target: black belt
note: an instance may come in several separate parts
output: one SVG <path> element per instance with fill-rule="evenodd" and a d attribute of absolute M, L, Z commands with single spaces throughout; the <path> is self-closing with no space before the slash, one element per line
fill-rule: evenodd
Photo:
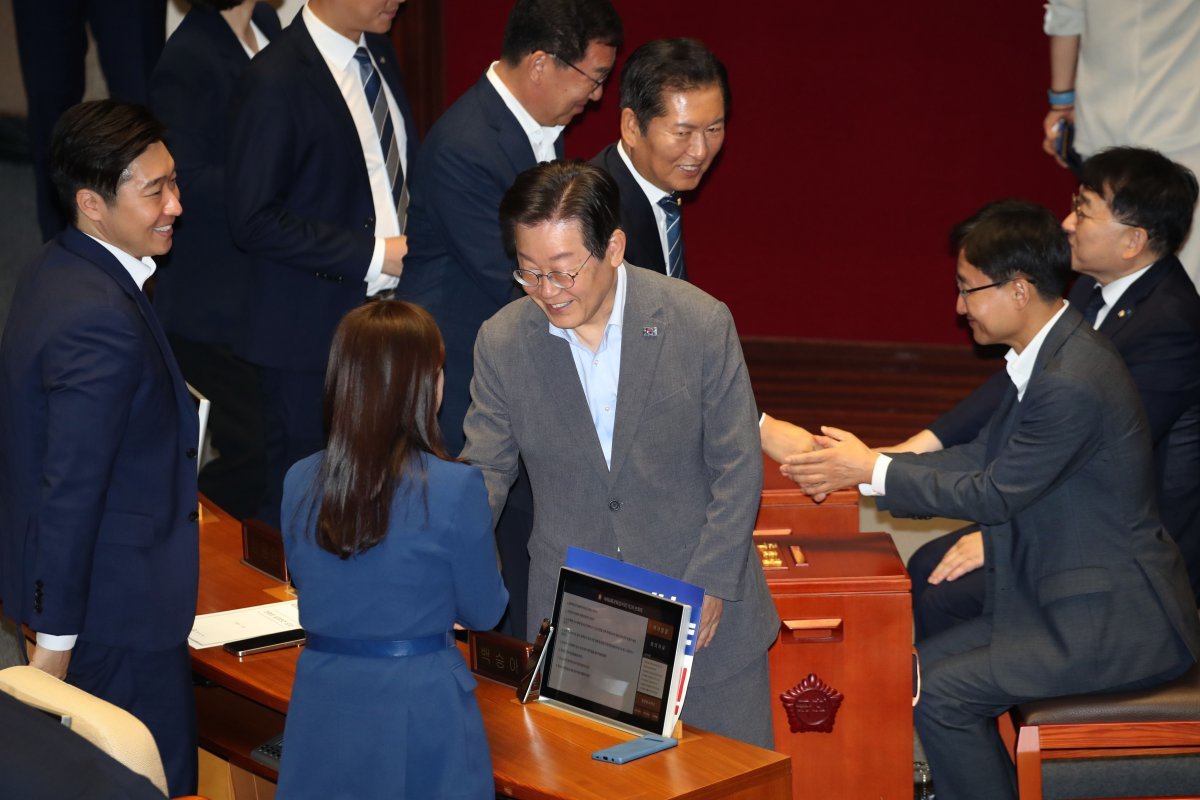
<path fill-rule="evenodd" d="M 407 657 L 427 654 L 450 648 L 456 644 L 453 632 L 447 632 L 406 640 L 385 640 L 355 639 L 320 635 L 309 631 L 307 635 L 306 648 L 310 650 L 340 655 L 382 658 Z"/>

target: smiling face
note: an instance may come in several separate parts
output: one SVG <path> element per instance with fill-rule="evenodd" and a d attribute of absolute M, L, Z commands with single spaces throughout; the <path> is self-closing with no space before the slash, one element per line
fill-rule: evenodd
<path fill-rule="evenodd" d="M 1020 327 L 1012 297 L 1012 282 L 997 283 L 967 260 L 964 253 L 960 250 L 957 262 L 957 285 L 959 290 L 956 311 L 967 319 L 974 339 L 980 345 L 999 344 L 1013 344 L 1014 333 Z M 980 289 L 980 291 L 969 292 L 973 289 Z M 962 291 L 969 291 L 963 296 Z"/>
<path fill-rule="evenodd" d="M 320 20 L 343 36 L 356 42 L 362 33 L 387 33 L 390 29 L 400 6 L 406 0 L 310 0 L 309 4 L 312 11 Z"/>
<path fill-rule="evenodd" d="M 154 142 L 127 167 L 128 177 L 119 184 L 114 200 L 110 204 L 98 193 L 90 189 L 80 189 L 77 195 L 80 228 L 137 258 L 162 255 L 171 250 L 174 221 L 182 212 L 173 159 L 162 142 Z"/>
<path fill-rule="evenodd" d="M 618 229 L 610 239 L 605 253 L 598 257 L 591 255 L 585 246 L 579 223 L 575 220 L 554 220 L 531 226 L 516 226 L 514 237 L 519 268 L 539 273 L 561 272 L 575 275 L 574 284 L 568 289 L 557 288 L 543 276 L 537 286 L 523 288 L 556 327 L 575 330 L 581 339 L 587 343 L 598 342 L 612 312 L 616 289 L 617 269 L 622 262 L 624 251 L 624 235 Z"/>
<path fill-rule="evenodd" d="M 723 92 L 718 84 L 685 91 L 665 91 L 662 99 L 667 112 L 651 120 L 644 133 L 641 129 L 634 111 L 629 108 L 623 109 L 621 122 L 622 142 L 634 166 L 643 177 L 665 192 L 680 192 L 695 189 L 723 145 L 725 134 L 725 108 Z"/>
<path fill-rule="evenodd" d="M 566 125 L 576 116 L 584 111 L 589 101 L 599 101 L 603 94 L 603 85 L 611 73 L 615 60 L 616 48 L 593 40 L 589 44 L 582 60 L 572 64 L 564 63 L 552 55 L 542 52 L 535 54 L 535 64 L 540 64 L 539 87 L 539 96 L 536 109 L 529 109 L 532 116 L 543 126 Z"/>

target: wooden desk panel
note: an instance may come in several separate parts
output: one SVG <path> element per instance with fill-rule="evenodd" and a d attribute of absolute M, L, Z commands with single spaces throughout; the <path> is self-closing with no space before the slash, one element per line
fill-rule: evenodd
<path fill-rule="evenodd" d="M 531 800 L 608 800 L 619 797 L 634 800 L 702 800 L 724 798 L 735 800 L 786 800 L 792 797 L 789 757 L 685 727 L 683 739 L 675 749 L 621 766 L 591 760 L 591 752 L 627 739 L 626 735 L 543 706 L 523 706 L 516 702 L 513 689 L 481 678 L 476 693 L 488 735 L 498 794 Z M 272 713 L 286 713 L 299 651 L 295 649 L 235 658 L 219 647 L 192 651 L 194 670 L 240 697 L 204 694 L 210 689 L 197 690 L 202 743 L 235 763 L 271 778 L 270 772 L 248 761 L 243 738 L 224 730 L 239 713 L 236 705 L 249 697 L 255 704 L 241 709 L 255 730 L 271 728 Z M 201 528 L 201 584 L 198 614 L 279 600 L 284 585 L 240 563 L 240 525 L 205 500 Z"/>

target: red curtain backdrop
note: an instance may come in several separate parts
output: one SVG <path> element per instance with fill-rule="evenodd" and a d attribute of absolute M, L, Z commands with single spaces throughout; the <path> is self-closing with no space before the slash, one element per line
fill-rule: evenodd
<path fill-rule="evenodd" d="M 967 344 L 970 335 L 956 321 L 953 264 L 945 246 L 948 229 L 988 200 L 1020 196 L 1065 214 L 1074 182 L 1040 148 L 1048 70 L 1041 0 L 908 3 L 749 2 L 613 0 L 625 24 L 626 42 L 601 103 L 592 107 L 565 131 L 567 156 L 589 158 L 617 137 L 619 69 L 624 57 L 642 42 L 659 37 L 692 36 L 704 41 L 728 66 L 734 99 L 724 150 L 700 189 L 683 207 L 689 273 L 696 284 L 729 304 L 742 335 L 873 341 Z M 499 52 L 509 2 L 445 0 L 446 100 L 452 101 L 479 78 Z"/>

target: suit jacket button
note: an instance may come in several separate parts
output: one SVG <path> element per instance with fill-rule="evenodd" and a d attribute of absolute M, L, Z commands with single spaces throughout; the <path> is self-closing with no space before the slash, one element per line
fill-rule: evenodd
<path fill-rule="evenodd" d="M 35 586 L 39 589 L 41 589 L 44 585 L 42 580 L 40 579 L 36 579 L 35 582 Z"/>
<path fill-rule="evenodd" d="M 186 452 L 186 457 L 190 459 L 196 458 L 197 454 L 197 448 L 188 448 Z"/>
<path fill-rule="evenodd" d="M 617 500 L 614 499 L 609 502 L 608 506 L 610 510 L 614 511 L 618 511 L 621 507 L 621 503 Z"/>
<path fill-rule="evenodd" d="M 35 612 L 40 613 L 43 611 L 42 603 L 39 601 L 35 601 L 35 606 L 34 608 Z"/>
<path fill-rule="evenodd" d="M 187 518 L 189 522 L 196 522 L 199 518 L 199 511 L 190 511 Z"/>

